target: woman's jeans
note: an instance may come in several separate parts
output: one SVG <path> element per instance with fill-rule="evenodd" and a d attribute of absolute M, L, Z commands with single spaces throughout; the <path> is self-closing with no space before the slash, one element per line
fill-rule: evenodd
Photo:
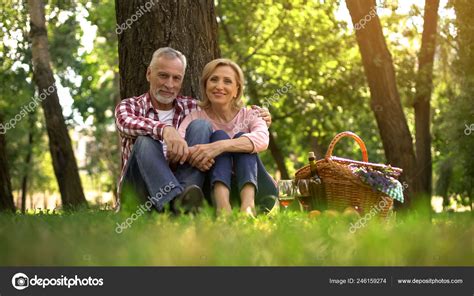
<path fill-rule="evenodd" d="M 211 191 L 216 181 L 217 182 L 221 182 L 226 185 L 229 190 L 236 189 L 239 194 L 244 185 L 249 184 L 254 184 L 256 191 L 256 202 L 258 205 L 258 200 L 270 195 L 277 196 L 278 192 L 276 187 L 275 182 L 265 169 L 257 153 L 233 153 L 227 152 L 220 155 L 215 158 L 215 163 L 210 171 L 210 179 Z M 231 139 L 223 130 L 216 130 L 211 137 L 210 142 Z M 244 133 L 240 132 L 234 136 L 234 139 L 239 137 Z"/>

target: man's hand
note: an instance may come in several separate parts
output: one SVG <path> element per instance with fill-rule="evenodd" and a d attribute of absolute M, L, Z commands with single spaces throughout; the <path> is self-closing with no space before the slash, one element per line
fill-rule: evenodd
<path fill-rule="evenodd" d="M 214 158 L 218 156 L 218 155 L 222 153 L 218 145 L 215 144 L 219 142 L 204 144 L 199 144 L 194 146 L 190 148 L 190 153 L 188 161 L 192 166 L 196 167 L 202 171 L 205 171 L 210 169 L 214 163 Z"/>
<path fill-rule="evenodd" d="M 188 157 L 189 153 L 187 142 L 183 139 L 175 128 L 170 126 L 166 126 L 163 131 L 163 139 L 167 146 L 167 155 L 169 160 L 173 163 L 179 162 L 181 165 L 185 162 Z"/>
<path fill-rule="evenodd" d="M 258 116 L 262 118 L 266 123 L 267 127 L 269 128 L 272 122 L 271 114 L 270 113 L 268 109 L 269 108 L 262 107 L 264 108 L 254 105 L 252 105 L 251 108 L 258 111 Z"/>

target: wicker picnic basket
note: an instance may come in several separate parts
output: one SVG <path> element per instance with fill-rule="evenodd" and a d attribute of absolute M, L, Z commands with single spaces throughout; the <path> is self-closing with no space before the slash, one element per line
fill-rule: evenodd
<path fill-rule="evenodd" d="M 367 150 L 363 140 L 354 133 L 347 131 L 337 134 L 330 144 L 324 159 L 316 161 L 318 172 L 321 178 L 324 188 L 327 209 L 342 211 L 348 207 L 352 207 L 358 209 L 359 213 L 363 215 L 369 212 L 374 208 L 377 209 L 377 214 L 381 217 L 386 217 L 391 210 L 393 205 L 393 199 L 383 193 L 373 189 L 368 185 L 362 182 L 358 176 L 354 175 L 348 165 L 351 164 L 359 167 L 363 166 L 369 169 L 383 169 L 390 172 L 392 177 L 397 178 L 401 174 L 402 169 L 380 164 L 368 163 L 368 157 Z M 358 144 L 362 152 L 362 162 L 343 158 L 336 157 L 332 156 L 333 150 L 338 141 L 345 137 L 349 137 L 355 140 Z M 296 171 L 295 180 L 310 178 L 311 174 L 309 164 Z"/>

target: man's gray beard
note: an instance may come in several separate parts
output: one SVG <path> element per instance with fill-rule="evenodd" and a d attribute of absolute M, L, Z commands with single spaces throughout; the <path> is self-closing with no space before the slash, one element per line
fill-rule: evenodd
<path fill-rule="evenodd" d="M 175 97 L 171 97 L 171 98 L 164 97 L 158 94 L 160 93 L 156 92 L 154 96 L 157 101 L 162 104 L 170 104 L 174 101 Z"/>

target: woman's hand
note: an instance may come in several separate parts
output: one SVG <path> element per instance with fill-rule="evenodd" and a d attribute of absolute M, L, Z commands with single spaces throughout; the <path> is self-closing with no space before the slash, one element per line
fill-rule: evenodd
<path fill-rule="evenodd" d="M 205 172 L 209 171 L 212 166 L 213 166 L 215 161 L 212 158 L 210 161 L 204 164 L 199 164 L 195 167 L 198 169 L 202 172 Z"/>
<path fill-rule="evenodd" d="M 195 145 L 189 148 L 189 156 L 188 161 L 192 166 L 197 168 L 202 171 L 206 171 L 210 169 L 214 163 L 214 158 L 221 154 L 222 150 L 219 147 L 218 142 L 214 142 L 216 143 L 202 144 Z"/>

